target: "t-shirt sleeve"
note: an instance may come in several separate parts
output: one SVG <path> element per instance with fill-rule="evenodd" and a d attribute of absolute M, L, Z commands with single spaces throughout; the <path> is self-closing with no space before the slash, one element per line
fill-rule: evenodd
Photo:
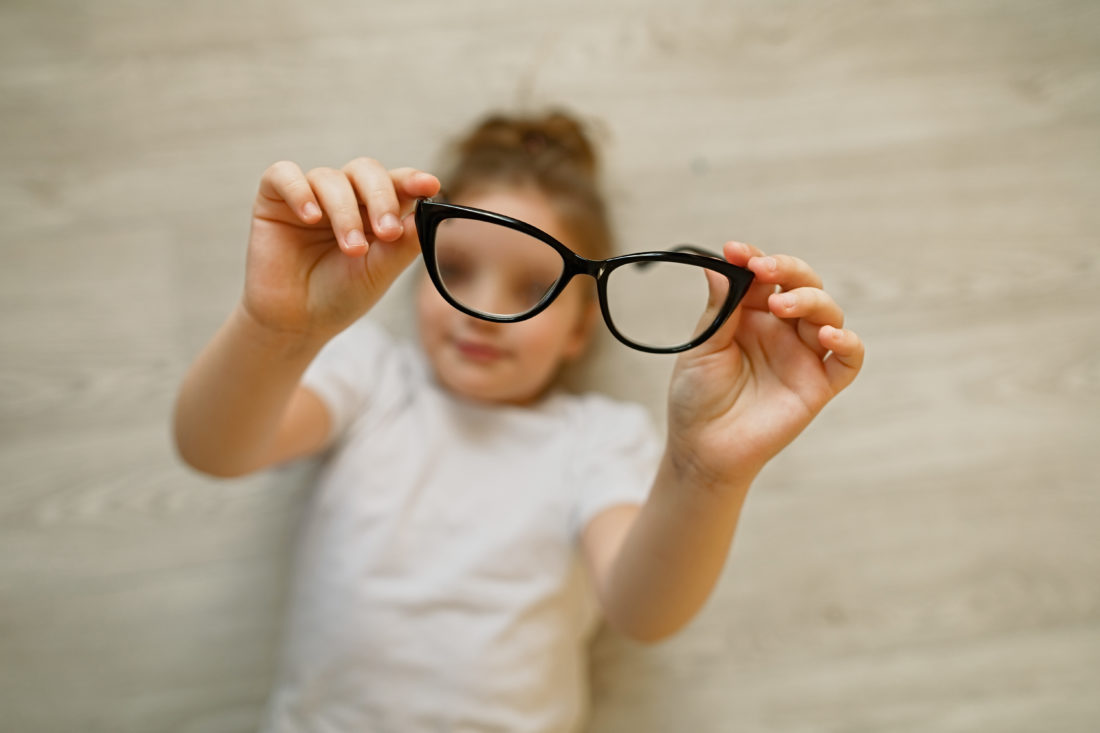
<path fill-rule="evenodd" d="M 393 380 L 395 353 L 395 345 L 391 336 L 379 325 L 364 318 L 357 321 L 329 341 L 318 354 L 303 374 L 300 384 L 314 392 L 326 407 L 333 427 L 330 442 L 339 439 L 355 419 L 393 386 L 386 383 Z"/>
<path fill-rule="evenodd" d="M 578 433 L 578 447 L 571 465 L 570 477 L 577 489 L 573 518 L 573 536 L 578 537 L 590 520 L 606 508 L 621 503 L 641 504 L 647 499 L 662 453 L 662 444 L 648 412 L 640 405 L 600 398 L 591 400 Z"/>

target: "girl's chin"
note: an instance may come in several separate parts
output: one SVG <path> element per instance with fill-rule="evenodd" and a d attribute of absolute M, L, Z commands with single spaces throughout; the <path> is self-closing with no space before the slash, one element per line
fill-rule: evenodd
<path fill-rule="evenodd" d="M 535 400 L 521 392 L 511 391 L 502 388 L 499 384 L 482 380 L 451 374 L 442 374 L 440 380 L 444 387 L 453 395 L 472 401 L 497 405 L 524 405 L 529 404 Z"/>
<path fill-rule="evenodd" d="M 454 395 L 471 400 L 483 402 L 501 402 L 506 401 L 506 396 L 498 384 L 475 375 L 463 374 L 461 370 L 448 370 L 439 375 L 441 383 Z"/>

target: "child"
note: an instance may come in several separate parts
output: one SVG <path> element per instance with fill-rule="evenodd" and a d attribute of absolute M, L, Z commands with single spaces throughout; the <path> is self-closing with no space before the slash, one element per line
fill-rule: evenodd
<path fill-rule="evenodd" d="M 420 251 L 412 211 L 418 199 L 441 193 L 437 177 L 409 168 L 390 169 L 362 157 L 337 170 L 276 163 L 264 173 L 254 206 L 242 301 L 193 364 L 181 387 L 174 418 L 178 452 L 191 466 L 215 476 L 238 476 L 298 457 L 329 452 L 302 535 L 281 673 L 269 710 L 267 731 L 578 730 L 587 712 L 585 646 L 599 617 L 630 638 L 652 643 L 675 633 L 697 613 L 719 577 L 749 485 L 766 462 L 795 437 L 860 370 L 864 348 L 812 269 L 800 260 L 728 241 L 723 256 L 756 276 L 743 302 L 713 337 L 678 357 L 670 383 L 667 440 L 661 446 L 640 407 L 598 396 L 567 394 L 555 385 L 561 366 L 580 357 L 599 317 L 589 278 L 577 277 L 545 311 L 526 321 L 503 324 L 476 319 L 449 306 L 424 276 L 416 298 L 420 344 L 399 344 L 363 317 Z M 591 260 L 610 257 L 610 232 L 596 182 L 596 157 L 577 122 L 556 112 L 541 118 L 490 117 L 461 141 L 443 193 L 449 202 L 498 212 L 532 224 Z"/>

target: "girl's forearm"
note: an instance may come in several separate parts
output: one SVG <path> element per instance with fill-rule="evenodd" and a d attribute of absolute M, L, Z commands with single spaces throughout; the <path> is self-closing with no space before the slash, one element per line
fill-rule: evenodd
<path fill-rule="evenodd" d="M 196 469 L 217 476 L 238 476 L 260 468 L 276 437 L 281 418 L 302 374 L 324 344 L 298 335 L 274 333 L 255 322 L 242 305 L 238 306 L 196 359 L 184 379 L 175 405 L 174 432 L 177 449 L 181 457 Z"/>
<path fill-rule="evenodd" d="M 608 620 L 619 631 L 640 641 L 658 641 L 674 633 L 690 621 L 703 606 L 717 582 L 729 551 L 742 507 L 754 474 L 719 489 L 696 480 L 689 471 L 678 468 L 666 453 L 649 496 L 625 538 L 605 583 L 602 601 Z"/>

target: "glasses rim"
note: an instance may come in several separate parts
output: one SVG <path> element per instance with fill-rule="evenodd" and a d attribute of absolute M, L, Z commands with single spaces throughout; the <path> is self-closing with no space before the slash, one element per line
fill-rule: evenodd
<path fill-rule="evenodd" d="M 631 348 L 648 353 L 679 353 L 700 345 L 712 336 L 730 316 L 747 292 L 755 276 L 752 271 L 728 262 L 717 254 L 690 244 L 678 245 L 672 249 L 628 253 L 601 260 L 595 260 L 583 257 L 548 233 L 524 221 L 496 212 L 421 197 L 417 202 L 414 216 L 426 270 L 435 288 L 449 304 L 467 315 L 493 323 L 516 323 L 532 318 L 547 308 L 577 275 L 587 275 L 595 280 L 600 311 L 607 328 L 618 341 Z M 563 271 L 557 281 L 534 306 L 520 314 L 505 316 L 474 310 L 457 301 L 444 285 L 438 271 L 435 248 L 435 235 L 441 221 L 458 218 L 486 222 L 506 227 L 536 238 L 553 248 L 563 260 Z M 686 343 L 670 347 L 659 347 L 633 341 L 618 330 L 611 315 L 607 294 L 607 282 L 610 274 L 622 266 L 648 262 L 669 262 L 698 266 L 726 276 L 729 284 L 725 300 L 709 326 Z"/>

